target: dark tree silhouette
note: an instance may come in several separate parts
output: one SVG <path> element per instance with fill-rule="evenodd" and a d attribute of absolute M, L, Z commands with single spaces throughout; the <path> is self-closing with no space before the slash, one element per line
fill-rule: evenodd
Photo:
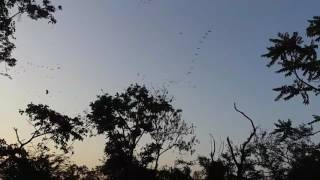
<path fill-rule="evenodd" d="M 0 140 L 0 178 L 5 179 L 73 179 L 80 179 L 86 175 L 94 171 L 84 171 L 84 166 L 82 169 L 79 167 L 78 173 L 70 173 L 72 167 L 76 168 L 75 164 L 71 166 L 66 155 L 59 155 L 56 153 L 50 153 L 50 145 L 48 145 L 49 141 L 53 142 L 56 147 L 64 151 L 64 153 L 68 152 L 71 147 L 68 142 L 76 140 L 82 140 L 86 132 L 84 125 L 78 117 L 73 118 L 63 115 L 52 110 L 46 105 L 39 105 L 29 104 L 26 109 L 19 112 L 23 115 L 26 115 L 29 119 L 29 123 L 36 129 L 31 133 L 31 137 L 26 140 L 22 140 L 19 135 L 17 129 L 14 129 L 16 134 L 17 143 L 13 144 L 9 144 L 3 139 Z M 36 141 L 38 137 L 42 141 Z M 33 150 L 30 150 L 31 146 Z"/>
<path fill-rule="evenodd" d="M 75 164 L 67 164 L 67 165 L 64 169 L 57 173 L 59 178 L 57 179 L 72 180 L 103 180 L 108 178 L 102 174 L 101 174 L 99 169 L 91 169 L 91 171 L 88 167 L 84 166 L 79 166 Z"/>
<path fill-rule="evenodd" d="M 319 160 L 319 144 L 315 144 L 311 139 L 312 135 L 316 133 L 311 125 L 302 124 L 296 127 L 292 127 L 292 123 L 290 120 L 284 121 L 279 120 L 275 125 L 276 127 L 272 132 L 268 133 L 266 131 L 262 131 L 257 137 L 254 143 L 255 150 L 255 154 L 259 165 L 265 170 L 265 175 L 274 178 L 272 179 L 282 180 L 295 178 L 302 177 L 311 177 L 305 179 L 318 179 L 319 177 L 319 166 L 317 165 Z M 303 171 L 304 176 L 300 176 Z M 317 172 L 313 169 L 318 169 Z M 317 176 L 318 178 L 311 178 Z"/>
<path fill-rule="evenodd" d="M 57 9 L 61 9 L 61 6 L 56 6 L 52 5 L 51 0 L 38 0 L 40 1 L 32 0 L 1 0 L 0 3 L 0 63 L 3 62 L 12 67 L 15 65 L 17 60 L 12 56 L 12 52 L 15 48 L 15 45 L 12 40 L 15 39 L 14 34 L 16 30 L 16 24 L 15 17 L 25 15 L 34 20 L 45 19 L 49 21 L 49 23 L 56 23 L 56 18 L 55 20 L 54 14 Z M 9 74 L 3 74 L 8 75 Z"/>
<path fill-rule="evenodd" d="M 1 140 L 0 145 L 0 178 L 5 180 L 9 179 L 10 180 L 37 179 L 50 180 L 62 179 L 69 180 L 93 180 L 106 179 L 96 170 L 90 170 L 84 166 L 79 166 L 72 164 L 68 161 L 69 157 L 65 155 L 61 155 L 54 153 L 50 153 L 48 149 L 43 147 L 42 145 L 36 147 L 36 151 L 28 151 L 16 144 L 8 144 L 3 140 Z"/>
<path fill-rule="evenodd" d="M 197 141 L 194 135 L 194 127 L 187 124 L 182 118 L 181 109 L 174 109 L 170 103 L 174 102 L 172 97 L 168 98 L 168 91 L 164 89 L 165 90 L 156 91 L 154 95 L 158 101 L 167 102 L 168 109 L 160 111 L 154 114 L 155 118 L 152 119 L 153 131 L 150 132 L 152 142 L 147 144 L 144 150 L 141 155 L 146 161 L 150 160 L 154 160 L 155 164 L 154 169 L 157 170 L 160 156 L 170 150 L 176 149 L 180 152 L 184 151 L 193 153 L 193 147 L 197 142 Z"/>
<path fill-rule="evenodd" d="M 277 100 L 281 99 L 288 100 L 295 96 L 300 95 L 303 99 L 303 103 L 308 104 L 310 100 L 309 99 L 309 93 L 312 93 L 317 96 L 320 92 L 320 61 L 317 56 L 317 52 L 318 44 L 320 40 L 320 16 L 316 16 L 311 20 L 309 22 L 309 26 L 306 31 L 307 35 L 310 39 L 310 42 L 304 43 L 303 39 L 296 31 L 291 35 L 288 33 L 279 33 L 278 38 L 269 40 L 274 44 L 270 47 L 268 47 L 268 52 L 262 56 L 269 59 L 270 61 L 267 66 L 270 67 L 276 64 L 280 67 L 275 73 L 283 73 L 286 77 L 290 77 L 293 79 L 293 83 L 289 85 L 284 85 L 273 90 L 280 92 L 276 99 Z"/>
<path fill-rule="evenodd" d="M 105 173 L 112 179 L 125 179 L 125 177 L 136 177 L 145 174 L 142 176 L 151 176 L 152 171 L 146 169 L 149 164 L 155 161 L 155 169 L 157 168 L 160 155 L 172 148 L 177 148 L 180 150 L 190 150 L 194 142 L 193 136 L 190 141 L 185 141 L 184 137 L 193 134 L 193 126 L 189 127 L 185 122 L 181 120 L 181 110 L 175 110 L 171 104 L 173 99 L 168 99 L 166 95 L 153 94 L 144 86 L 135 84 L 128 87 L 124 93 L 118 93 L 114 96 L 107 94 L 99 96 L 97 100 L 91 103 L 91 113 L 88 114 L 88 119 L 97 129 L 98 134 L 102 134 L 106 135 L 107 140 L 105 149 L 105 153 L 107 157 L 104 167 Z M 144 137 L 150 137 L 153 142 L 138 145 Z"/>
<path fill-rule="evenodd" d="M 314 120 L 307 124 L 302 124 L 297 127 L 292 127 L 292 123 L 290 120 L 286 121 L 279 121 L 275 124 L 276 128 L 272 133 L 262 132 L 257 139 L 255 143 L 258 158 L 262 167 L 268 170 L 267 174 L 276 179 L 319 179 L 319 144 L 314 143 L 310 138 L 320 131 L 314 131 L 312 124 L 320 121 L 319 116 L 313 115 Z M 263 56 L 269 59 L 268 68 L 277 64 L 279 68 L 276 73 L 282 73 L 287 77 L 293 78 L 293 83 L 289 85 L 284 85 L 273 90 L 280 92 L 276 100 L 282 99 L 287 100 L 299 95 L 302 97 L 304 104 L 309 104 L 310 100 L 310 93 L 317 96 L 320 92 L 320 61 L 318 58 L 318 46 L 320 39 L 320 16 L 315 16 L 309 21 L 309 25 L 306 29 L 306 35 L 310 42 L 304 42 L 304 38 L 295 32 L 291 35 L 288 33 L 279 33 L 277 39 L 269 39 L 273 44 Z"/>
<path fill-rule="evenodd" d="M 208 158 L 203 156 L 199 156 L 201 157 L 198 157 L 199 164 L 203 169 L 204 170 L 202 173 L 204 177 L 204 180 L 225 180 L 228 168 L 221 159 L 216 160 L 212 158 Z"/>
<path fill-rule="evenodd" d="M 315 180 L 320 179 L 320 155 L 319 148 L 316 152 L 312 152 L 312 153 L 306 156 L 301 157 L 295 161 L 294 162 L 292 165 L 292 167 L 288 173 L 288 179 L 291 180 L 297 180 L 304 179 Z"/>
<path fill-rule="evenodd" d="M 218 158 L 216 158 L 216 143 L 214 138 L 211 134 L 210 136 L 211 150 L 210 155 L 209 157 L 201 156 L 198 157 L 198 162 L 202 169 L 201 171 L 196 171 L 194 174 L 195 177 L 192 177 L 195 179 L 212 180 L 212 179 L 217 180 L 225 180 L 225 178 L 227 174 L 228 168 L 227 166 L 221 158 L 221 154 L 218 154 Z M 224 144 L 222 144 L 222 149 L 217 153 L 222 153 L 224 150 Z"/>
<path fill-rule="evenodd" d="M 0 147 L 1 158 L 0 159 L 0 177 L 3 179 L 39 179 L 37 178 L 44 179 L 52 179 L 55 175 L 57 170 L 64 161 L 57 156 L 53 159 L 48 155 L 31 156 L 24 148 L 21 148 L 14 144 L 9 146 L 5 141 L 2 141 Z"/>
<path fill-rule="evenodd" d="M 188 166 L 185 166 L 181 168 L 169 168 L 160 170 L 157 177 L 157 180 L 192 180 L 192 177 L 190 176 L 191 170 Z"/>
<path fill-rule="evenodd" d="M 41 104 L 37 105 L 30 103 L 25 110 L 20 110 L 21 115 L 26 115 L 29 119 L 29 123 L 34 127 L 34 131 L 29 139 L 25 141 L 22 141 L 19 136 L 17 129 L 14 129 L 16 133 L 18 143 L 20 147 L 23 147 L 29 143 L 33 140 L 37 138 L 42 138 L 42 142 L 49 140 L 54 142 L 57 147 L 66 152 L 69 150 L 68 145 L 69 141 L 79 140 L 83 140 L 83 136 L 86 134 L 87 130 L 82 120 L 78 117 L 71 118 L 65 115 L 63 115 L 51 109 L 46 105 Z"/>
<path fill-rule="evenodd" d="M 252 156 L 253 152 L 254 152 L 254 148 L 252 145 L 252 143 L 256 135 L 257 131 L 257 129 L 252 119 L 243 112 L 238 109 L 235 103 L 234 105 L 234 109 L 248 120 L 252 128 L 251 132 L 245 141 L 239 146 L 234 145 L 228 137 L 227 138 L 228 151 L 222 155 L 228 168 L 229 172 L 228 171 L 228 176 L 230 177 L 235 175 L 236 179 L 238 180 L 242 180 L 246 178 L 257 179 L 261 176 L 260 172 L 256 169 L 255 164 L 255 160 Z"/>

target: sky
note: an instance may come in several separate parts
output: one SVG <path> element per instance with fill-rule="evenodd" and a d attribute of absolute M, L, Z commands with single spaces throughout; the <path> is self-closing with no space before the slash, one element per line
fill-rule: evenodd
<path fill-rule="evenodd" d="M 54 2 L 63 5 L 63 10 L 58 12 L 56 16 L 58 23 L 53 25 L 43 21 L 32 21 L 25 17 L 19 18 L 17 24 L 15 57 L 19 60 L 17 66 L 10 70 L 13 80 L 0 76 L 0 109 L 1 119 L 0 136 L 11 142 L 15 142 L 13 127 L 17 127 L 24 138 L 33 130 L 17 112 L 31 102 L 47 104 L 57 111 L 72 116 L 82 114 L 89 109 L 89 103 L 95 100 L 96 96 L 104 92 L 110 93 L 121 92 L 132 83 L 142 83 L 149 87 L 160 88 L 165 86 L 175 98 L 175 107 L 183 109 L 183 118 L 196 126 L 196 135 L 200 141 L 195 154 L 207 155 L 210 151 L 209 134 L 213 135 L 218 142 L 226 141 L 227 135 L 237 143 L 245 139 L 250 131 L 250 124 L 238 113 L 233 110 L 233 102 L 237 103 L 238 107 L 252 118 L 258 126 L 264 129 L 271 129 L 278 119 L 291 119 L 297 124 L 311 120 L 313 114 L 318 114 L 320 101 L 313 97 L 309 106 L 303 105 L 300 97 L 290 101 L 273 101 L 277 94 L 271 89 L 289 81 L 280 75 L 274 73 L 275 69 L 266 67 L 267 60 L 260 56 L 266 52 L 266 47 L 270 45 L 268 39 L 275 37 L 278 32 L 300 32 L 304 35 L 308 19 L 319 13 L 320 1 L 315 0 L 203 0 L 69 0 L 58 0 Z M 96 137 L 75 143 L 75 153 L 72 158 L 76 163 L 92 166 L 99 164 L 103 155 L 104 137 Z M 173 155 L 167 155 L 161 162 L 170 163 Z M 0 66 L 0 71 L 4 71 L 4 67 Z M 44 93 L 49 89 L 49 94 Z"/>

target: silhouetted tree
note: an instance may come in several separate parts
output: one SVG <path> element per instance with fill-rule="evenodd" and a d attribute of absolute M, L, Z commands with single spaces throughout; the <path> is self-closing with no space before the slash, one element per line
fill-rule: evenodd
<path fill-rule="evenodd" d="M 310 138 L 320 131 L 314 131 L 312 125 L 320 120 L 320 116 L 314 115 L 314 120 L 307 124 L 302 124 L 297 127 L 292 127 L 292 123 L 290 120 L 286 121 L 279 121 L 275 124 L 276 128 L 272 133 L 262 132 L 257 139 L 256 148 L 259 160 L 263 168 L 268 169 L 270 175 L 275 179 L 319 179 L 319 144 L 315 144 Z M 318 46 L 320 39 L 320 16 L 315 16 L 309 21 L 309 25 L 306 30 L 306 34 L 310 41 L 305 43 L 302 36 L 295 32 L 291 35 L 288 33 L 279 33 L 277 39 L 269 39 L 273 44 L 263 56 L 271 60 L 267 66 L 270 67 L 276 64 L 279 66 L 277 73 L 282 73 L 287 77 L 293 78 L 293 83 L 289 85 L 284 85 L 273 90 L 280 92 L 276 100 L 282 99 L 287 100 L 299 95 L 303 98 L 303 104 L 309 104 L 310 100 L 309 95 L 313 94 L 317 96 L 320 92 L 320 61 L 318 58 Z"/>
<path fill-rule="evenodd" d="M 160 155 L 173 148 L 177 148 L 180 150 L 190 150 L 195 140 L 193 136 L 189 142 L 182 138 L 193 134 L 193 127 L 188 127 L 186 123 L 181 120 L 181 110 L 175 110 L 171 104 L 172 99 L 168 99 L 166 95 L 153 94 L 144 86 L 135 84 L 128 87 L 124 93 L 118 93 L 114 96 L 107 94 L 99 96 L 97 100 L 91 103 L 91 113 L 87 115 L 89 120 L 97 129 L 98 134 L 102 134 L 106 135 L 107 140 L 105 149 L 105 153 L 107 157 L 104 168 L 105 173 L 112 179 L 125 179 L 125 177 L 137 177 L 137 176 L 154 174 L 154 172 L 147 169 L 147 165 L 155 161 L 155 169 L 157 168 Z M 149 137 L 153 142 L 138 146 L 139 143 L 143 137 L 147 138 Z"/>
<path fill-rule="evenodd" d="M 79 118 L 80 117 L 72 118 L 56 112 L 45 105 L 39 105 L 29 104 L 26 109 L 19 112 L 23 115 L 26 115 L 29 119 L 29 123 L 36 129 L 31 133 L 31 137 L 26 140 L 22 140 L 19 135 L 17 129 L 14 129 L 16 134 L 17 143 L 13 144 L 8 144 L 4 139 L 0 140 L 0 177 L 3 179 L 64 179 L 64 175 L 67 169 L 65 168 L 68 166 L 67 157 L 65 156 L 50 153 L 50 149 L 46 142 L 53 142 L 54 146 L 66 152 L 69 152 L 71 146 L 67 145 L 69 141 L 82 140 L 86 132 L 86 130 Z M 31 146 L 36 150 L 32 151 L 28 150 L 27 146 L 28 146 L 38 138 L 42 141 L 36 141 L 36 146 Z"/>
<path fill-rule="evenodd" d="M 319 179 L 317 178 L 310 178 L 313 177 L 318 176 L 319 169 L 317 171 L 313 170 L 319 168 L 318 163 L 319 159 L 319 144 L 315 144 L 311 139 L 311 136 L 315 134 L 311 125 L 302 124 L 297 127 L 292 127 L 292 124 L 290 120 L 284 121 L 279 120 L 275 125 L 277 127 L 270 133 L 265 132 L 267 131 L 262 131 L 257 137 L 254 143 L 255 151 L 255 155 L 259 163 L 257 164 L 265 170 L 265 175 L 277 180 L 282 180 L 295 178 L 302 177 L 301 173 L 304 172 L 306 178 L 306 173 L 311 177 L 306 179 Z M 299 172 L 301 176 L 298 176 Z"/>
<path fill-rule="evenodd" d="M 283 98 L 284 100 L 288 100 L 297 95 L 301 95 L 303 99 L 303 103 L 308 104 L 309 102 L 309 93 L 312 93 L 316 95 L 320 94 L 320 60 L 318 60 L 317 53 L 318 44 L 320 40 L 320 16 L 316 16 L 311 20 L 309 22 L 309 26 L 306 31 L 309 38 L 310 38 L 310 42 L 304 44 L 303 38 L 296 31 L 291 35 L 288 33 L 279 33 L 278 38 L 269 40 L 274 44 L 268 48 L 268 52 L 262 56 L 271 59 L 267 66 L 270 67 L 276 64 L 280 66 L 276 73 L 283 73 L 287 77 L 292 77 L 293 83 L 289 85 L 284 85 L 273 90 L 280 92 L 276 100 Z"/>
<path fill-rule="evenodd" d="M 35 150 L 31 151 L 20 147 L 16 144 L 8 144 L 3 140 L 1 140 L 0 147 L 0 178 L 6 180 L 40 179 L 47 180 L 54 180 L 58 179 L 67 180 L 77 180 L 81 179 L 86 180 L 94 180 L 105 179 L 99 172 L 95 170 L 90 170 L 84 166 L 79 166 L 72 164 L 68 161 L 69 157 L 65 155 L 61 155 L 54 153 L 50 153 L 48 149 L 41 146 L 37 146 Z"/>
<path fill-rule="evenodd" d="M 204 180 L 225 180 L 225 179 L 227 172 L 227 167 L 222 160 L 218 159 L 218 160 L 211 159 L 203 156 L 199 156 L 198 159 L 200 166 L 204 169 L 203 173 L 204 177 Z"/>
<path fill-rule="evenodd" d="M 150 132 L 151 138 L 151 142 L 146 145 L 143 152 L 142 151 L 141 156 L 145 161 L 147 165 L 148 161 L 154 160 L 155 164 L 154 169 L 157 170 L 160 156 L 169 150 L 176 149 L 180 152 L 184 151 L 193 153 L 193 147 L 197 142 L 197 141 L 194 135 L 194 127 L 189 125 L 182 119 L 181 115 L 182 109 L 174 109 L 170 103 L 174 102 L 172 97 L 168 98 L 168 91 L 166 89 L 157 91 L 152 95 L 160 102 L 167 102 L 166 106 L 170 107 L 169 108 L 161 110 L 161 107 L 158 108 L 160 111 L 154 113 L 154 118 L 152 120 L 153 131 Z"/>
<path fill-rule="evenodd" d="M 293 162 L 292 167 L 288 173 L 288 179 L 291 180 L 296 180 L 305 179 L 312 180 L 316 180 L 320 179 L 320 154 L 319 149 L 318 147 L 317 151 L 311 152 L 310 154 L 306 154 L 295 161 Z"/>
<path fill-rule="evenodd" d="M 181 168 L 174 167 L 176 168 L 165 168 L 159 171 L 158 173 L 157 180 L 192 180 L 192 178 L 190 174 L 191 173 L 191 169 L 187 166 L 185 166 Z"/>
<path fill-rule="evenodd" d="M 255 137 L 256 137 L 257 129 L 252 119 L 243 112 L 239 110 L 236 106 L 236 104 L 234 104 L 234 109 L 247 119 L 250 123 L 252 130 L 251 132 L 245 141 L 239 146 L 234 145 L 228 137 L 227 138 L 228 151 L 222 154 L 222 156 L 225 162 L 225 164 L 228 168 L 228 173 L 229 179 L 231 176 L 235 176 L 237 180 L 242 180 L 247 178 L 250 179 L 257 179 L 261 177 L 261 173 L 258 169 L 257 170 L 255 164 L 256 166 L 255 158 L 253 158 L 254 146 L 253 148 L 252 143 Z"/>
<path fill-rule="evenodd" d="M 59 173 L 59 178 L 57 179 L 72 180 L 103 180 L 108 178 L 102 174 L 99 169 L 95 168 L 96 169 L 89 169 L 88 167 L 84 166 L 79 166 L 75 164 L 69 164 L 60 172 Z"/>
<path fill-rule="evenodd" d="M 15 17 L 25 15 L 34 20 L 45 19 L 49 21 L 49 23 L 56 23 L 56 20 L 54 16 L 56 9 L 61 9 L 61 6 L 55 6 L 51 4 L 51 0 L 38 0 L 40 1 L 34 0 L 1 0 L 0 3 L 0 63 L 5 62 L 9 66 L 14 66 L 17 60 L 12 56 L 12 51 L 14 50 L 15 46 L 12 40 L 15 39 L 14 34 L 16 30 L 16 24 Z M 8 76 L 8 74 L 3 74 Z"/>
<path fill-rule="evenodd" d="M 37 138 L 42 138 L 43 142 L 47 140 L 53 141 L 55 144 L 55 146 L 68 153 L 68 142 L 76 140 L 83 140 L 83 137 L 86 133 L 88 131 L 80 117 L 71 118 L 65 115 L 63 115 L 51 109 L 46 105 L 39 104 L 37 105 L 31 103 L 26 106 L 28 107 L 24 110 L 20 110 L 21 115 L 26 115 L 29 119 L 29 123 L 36 129 L 32 133 L 30 138 L 26 141 L 22 141 L 19 136 L 17 129 L 14 129 L 16 133 L 18 143 L 20 147 L 23 147 L 29 143 L 33 140 Z"/>
<path fill-rule="evenodd" d="M 199 175 L 196 174 L 196 176 L 200 176 L 203 177 L 203 180 L 225 180 L 228 170 L 228 168 L 223 161 L 223 160 L 219 159 L 222 157 L 215 158 L 216 150 L 216 144 L 214 139 L 213 136 L 210 136 L 211 140 L 211 149 L 210 156 L 209 158 L 204 156 L 199 156 L 198 159 L 199 164 L 203 169 Z M 196 177 L 199 179 L 200 179 L 200 177 Z M 223 148 L 222 151 L 220 152 L 223 152 Z"/>

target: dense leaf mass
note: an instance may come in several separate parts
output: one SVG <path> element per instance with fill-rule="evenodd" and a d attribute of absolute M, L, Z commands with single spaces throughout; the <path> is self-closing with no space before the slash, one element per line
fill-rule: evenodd
<path fill-rule="evenodd" d="M 15 66 L 17 59 L 12 57 L 12 53 L 15 48 L 15 45 L 13 41 L 16 37 L 14 36 L 16 29 L 16 22 L 15 17 L 25 15 L 33 20 L 46 19 L 50 23 L 56 23 L 57 21 L 54 16 L 57 9 L 62 9 L 62 6 L 53 6 L 50 0 L 1 0 L 0 3 L 0 63 L 3 62 L 10 66 Z"/>

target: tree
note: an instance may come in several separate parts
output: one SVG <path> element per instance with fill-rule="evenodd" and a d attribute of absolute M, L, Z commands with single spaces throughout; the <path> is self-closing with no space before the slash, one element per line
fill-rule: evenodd
<path fill-rule="evenodd" d="M 23 15 L 27 15 L 30 19 L 35 20 L 44 19 L 48 20 L 48 22 L 53 24 L 57 22 L 54 15 L 57 9 L 62 9 L 62 6 L 56 6 L 52 5 L 51 0 L 43 0 L 39 1 L 33 0 L 1 0 L 0 3 L 0 63 L 3 62 L 10 67 L 15 66 L 17 60 L 13 56 L 12 58 L 12 53 L 15 48 L 15 44 L 11 40 L 15 39 L 14 34 L 16 30 L 16 25 L 15 17 Z M 2 74 L 9 77 L 11 77 L 7 74 Z"/>
<path fill-rule="evenodd" d="M 193 153 L 193 146 L 198 142 L 194 135 L 194 125 L 189 126 L 182 118 L 181 109 L 174 109 L 169 103 L 173 103 L 173 98 L 168 96 L 168 90 L 164 89 L 155 92 L 154 96 L 160 101 L 168 103 L 169 108 L 164 111 L 160 111 L 155 113 L 156 118 L 153 118 L 152 121 L 153 131 L 150 132 L 152 142 L 147 144 L 142 154 L 141 154 L 147 162 L 149 158 L 149 160 L 154 160 L 155 163 L 154 170 L 158 170 L 159 159 L 161 155 L 172 149 L 176 149 L 180 152 L 189 152 Z"/>
<path fill-rule="evenodd" d="M 307 124 L 302 124 L 297 127 L 292 127 L 292 123 L 290 120 L 286 121 L 279 121 L 275 124 L 277 128 L 271 133 L 262 132 L 256 143 L 257 156 L 262 164 L 263 168 L 268 169 L 272 177 L 276 179 L 319 179 L 319 144 L 312 142 L 311 137 L 320 132 L 314 131 L 312 125 L 320 120 L 320 116 L 313 115 L 314 120 Z M 310 100 L 310 94 L 317 96 L 320 92 L 320 61 L 318 58 L 318 45 L 320 41 L 320 16 L 315 16 L 309 21 L 309 25 L 306 29 L 306 34 L 309 41 L 305 43 L 302 36 L 295 32 L 291 35 L 288 33 L 279 33 L 278 38 L 270 39 L 272 46 L 267 48 L 268 52 L 262 56 L 269 59 L 268 67 L 276 65 L 279 67 L 276 73 L 281 73 L 293 80 L 292 84 L 282 86 L 274 89 L 274 90 L 280 93 L 275 100 L 283 99 L 288 100 L 296 96 L 301 96 L 304 104 L 309 104 Z"/>
<path fill-rule="evenodd" d="M 203 169 L 199 175 L 202 175 L 204 180 L 225 180 L 226 175 L 229 168 L 220 157 L 217 159 L 215 158 L 216 148 L 216 144 L 214 139 L 211 135 L 211 149 L 210 156 L 209 158 L 204 156 L 199 156 L 198 159 L 199 164 Z M 197 172 L 195 175 L 197 176 Z M 223 152 L 223 148 L 222 151 L 220 152 Z"/>
<path fill-rule="evenodd" d="M 71 180 L 100 180 L 107 179 L 104 175 L 100 173 L 99 169 L 91 169 L 91 171 L 88 167 L 84 166 L 79 166 L 75 164 L 67 164 L 67 166 L 58 173 L 59 177 L 58 179 Z"/>
<path fill-rule="evenodd" d="M 285 121 L 279 120 L 275 125 L 276 128 L 271 132 L 262 131 L 257 137 L 254 143 L 255 151 L 255 155 L 259 166 L 261 166 L 265 171 L 265 175 L 277 180 L 294 179 L 301 179 L 301 177 L 309 179 L 319 179 L 319 152 L 320 154 L 319 144 L 315 144 L 310 137 L 316 133 L 311 125 L 302 124 L 294 128 L 290 120 Z"/>
<path fill-rule="evenodd" d="M 198 157 L 199 164 L 203 169 L 204 170 L 202 174 L 204 175 L 204 180 L 224 180 L 227 173 L 227 167 L 222 160 L 218 159 L 219 160 L 214 160 L 203 156 L 199 156 L 201 157 Z"/>
<path fill-rule="evenodd" d="M 255 137 L 256 137 L 257 129 L 252 119 L 243 112 L 238 109 L 235 103 L 234 105 L 234 109 L 243 116 L 249 121 L 252 128 L 251 132 L 247 138 L 239 147 L 232 144 L 232 143 L 228 136 L 227 138 L 228 152 L 224 153 L 222 156 L 224 159 L 229 171 L 227 176 L 231 176 L 235 175 L 237 180 L 241 180 L 246 178 L 250 178 L 257 179 L 261 176 L 260 172 L 256 169 L 255 163 L 255 159 L 252 157 L 254 150 L 254 146 L 253 148 L 252 143 Z"/>
<path fill-rule="evenodd" d="M 17 144 L 8 144 L 3 140 L 1 140 L 0 145 L 0 178 L 5 180 L 36 179 L 53 180 L 57 179 L 72 180 L 93 180 L 106 179 L 99 172 L 98 170 L 90 170 L 85 166 L 78 166 L 69 162 L 69 156 L 49 152 L 49 149 L 43 148 L 43 146 L 36 146 L 34 151 L 19 147 Z"/>
<path fill-rule="evenodd" d="M 83 136 L 87 134 L 87 129 L 85 126 L 83 121 L 78 117 L 71 118 L 65 115 L 63 115 L 49 108 L 49 106 L 40 104 L 36 105 L 31 103 L 26 106 L 28 107 L 24 110 L 20 110 L 21 115 L 25 115 L 29 118 L 29 122 L 35 129 L 30 138 L 26 141 L 22 141 L 19 136 L 17 129 L 14 129 L 16 134 L 17 139 L 20 148 L 21 148 L 28 144 L 32 141 L 37 138 L 42 138 L 42 142 L 49 140 L 54 142 L 57 147 L 66 152 L 68 152 L 68 141 L 83 140 Z"/>
<path fill-rule="evenodd" d="M 191 170 L 188 166 L 185 166 L 181 168 L 174 167 L 176 168 L 165 168 L 159 171 L 157 178 L 157 180 L 192 180 L 192 177 L 190 176 Z"/>
<path fill-rule="evenodd" d="M 292 164 L 292 167 L 288 173 L 288 179 L 291 180 L 308 179 L 312 180 L 316 180 L 320 178 L 320 158 L 319 149 L 318 151 L 306 156 L 304 156 L 296 161 Z"/>
<path fill-rule="evenodd" d="M 130 175 L 135 177 L 139 174 L 147 175 L 153 173 L 146 169 L 149 164 L 154 161 L 158 162 L 160 155 L 172 148 L 177 148 L 181 150 L 189 150 L 195 138 L 191 138 L 191 142 L 184 141 L 183 137 L 193 134 L 192 127 L 188 127 L 185 122 L 181 120 L 181 110 L 175 110 L 171 104 L 173 99 L 167 99 L 166 96 L 152 94 L 145 86 L 135 84 L 128 87 L 124 93 L 118 93 L 114 96 L 107 94 L 99 96 L 97 100 L 90 104 L 91 108 L 91 112 L 87 116 L 89 121 L 97 130 L 97 134 L 104 134 L 107 139 L 105 150 L 107 158 L 104 168 L 106 174 L 113 179 L 123 179 L 127 173 L 134 173 Z M 150 137 L 154 142 L 147 144 L 139 144 L 143 138 Z"/>
<path fill-rule="evenodd" d="M 67 173 L 70 178 L 72 174 L 68 173 L 70 170 L 67 156 L 50 153 L 50 147 L 46 144 L 50 141 L 53 142 L 56 147 L 64 151 L 64 153 L 68 152 L 71 146 L 67 145 L 69 141 L 82 140 L 86 130 L 79 118 L 80 117 L 72 118 L 56 112 L 45 105 L 39 105 L 29 104 L 26 109 L 19 112 L 23 115 L 27 115 L 29 122 L 35 129 L 31 134 L 30 138 L 26 140 L 22 140 L 19 135 L 17 129 L 14 129 L 16 134 L 17 143 L 13 144 L 9 144 L 3 139 L 0 140 L 0 177 L 3 179 L 65 179 Z M 40 142 L 36 142 L 36 146 L 32 146 L 34 150 L 33 151 L 29 150 L 28 146 L 38 138 L 42 138 Z M 77 174 L 73 174 L 73 177 L 78 177 Z M 76 180 L 80 178 L 72 178 Z"/>
<path fill-rule="evenodd" d="M 290 120 L 286 121 L 279 121 L 275 124 L 277 128 L 271 133 L 262 132 L 256 143 L 259 157 L 263 167 L 269 170 L 269 173 L 276 179 L 299 179 L 303 178 L 310 179 L 319 179 L 319 144 L 312 143 L 311 137 L 320 131 L 314 131 L 312 125 L 320 120 L 319 116 L 313 115 L 314 120 L 307 124 L 303 124 L 297 127 L 292 127 L 292 123 Z M 320 16 L 315 16 L 309 21 L 309 25 L 306 29 L 306 35 L 305 39 L 309 39 L 309 42 L 304 42 L 304 38 L 295 32 L 291 35 L 288 33 L 279 33 L 278 38 L 270 39 L 272 46 L 268 48 L 268 52 L 262 56 L 270 60 L 267 66 L 270 67 L 277 64 L 279 68 L 275 73 L 281 73 L 293 80 L 292 84 L 282 86 L 274 89 L 274 90 L 280 93 L 275 100 L 283 99 L 288 100 L 296 96 L 301 96 L 304 104 L 309 104 L 310 100 L 310 94 L 317 96 L 320 92 L 320 61 L 318 58 L 318 45 L 320 41 Z"/>
<path fill-rule="evenodd" d="M 320 16 L 316 16 L 311 20 L 309 20 L 309 25 L 305 32 L 310 40 L 308 43 L 304 43 L 303 38 L 296 31 L 291 35 L 288 33 L 279 33 L 278 38 L 270 39 L 273 45 L 267 48 L 268 52 L 262 56 L 269 59 L 268 67 L 274 66 L 276 64 L 280 67 L 275 73 L 283 73 L 286 77 L 290 77 L 293 79 L 293 83 L 289 85 L 284 85 L 273 90 L 280 92 L 276 99 L 277 100 L 281 99 L 288 100 L 295 96 L 300 95 L 303 99 L 303 104 L 309 104 L 309 93 L 312 93 L 317 96 L 320 92 L 320 61 L 317 56 L 318 52 L 317 53 L 318 44 L 320 40 Z"/>

